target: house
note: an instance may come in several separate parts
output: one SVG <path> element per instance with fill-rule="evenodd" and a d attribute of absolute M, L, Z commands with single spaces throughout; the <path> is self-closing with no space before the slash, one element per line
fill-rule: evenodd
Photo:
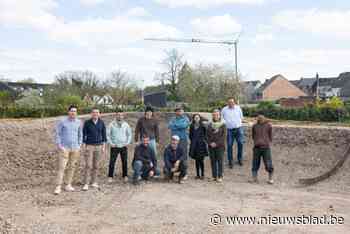
<path fill-rule="evenodd" d="M 244 97 L 245 97 L 247 102 L 250 103 L 256 100 L 256 93 L 260 86 L 261 86 L 261 82 L 258 80 L 254 80 L 256 81 L 245 81 L 241 84 L 243 84 L 243 91 Z"/>
<path fill-rule="evenodd" d="M 35 83 L 17 82 L 0 82 L 1 83 L 5 84 L 17 93 L 20 94 L 34 90 L 38 91 L 40 96 L 42 96 L 46 88 L 52 87 L 52 85 L 51 84 Z"/>
<path fill-rule="evenodd" d="M 295 80 L 290 82 L 292 83 L 299 88 L 305 93 L 309 96 L 313 96 L 315 95 L 315 91 L 313 90 L 313 86 L 315 83 L 317 79 L 316 77 L 314 78 L 303 78 L 303 77 L 299 80 Z"/>
<path fill-rule="evenodd" d="M 307 94 L 283 76 L 279 74 L 280 75 L 276 75 L 271 78 L 266 80 L 259 88 L 256 93 L 256 96 L 257 100 L 275 101 L 279 100 L 283 98 L 296 98 L 300 97 L 307 96 Z"/>
<path fill-rule="evenodd" d="M 16 93 L 16 91 L 12 88 L 5 83 L 7 82 L 0 82 L 0 92 L 7 92 L 11 94 L 9 95 L 15 95 Z"/>
<path fill-rule="evenodd" d="M 167 106 L 167 95 L 165 91 L 161 91 L 163 92 L 157 92 L 146 94 L 145 94 L 143 98 L 144 98 L 144 104 L 156 107 L 162 108 Z"/>
<path fill-rule="evenodd" d="M 107 94 L 102 96 L 94 95 L 92 98 L 92 102 L 96 105 L 101 105 L 110 107 L 114 107 L 113 106 L 114 99 L 109 95 Z"/>

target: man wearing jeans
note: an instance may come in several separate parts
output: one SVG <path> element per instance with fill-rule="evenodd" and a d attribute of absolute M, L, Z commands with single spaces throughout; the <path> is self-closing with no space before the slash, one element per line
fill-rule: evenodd
<path fill-rule="evenodd" d="M 106 136 L 106 128 L 104 122 L 100 118 L 100 114 L 99 109 L 93 107 L 91 114 L 91 119 L 85 121 L 83 129 L 83 142 L 85 146 L 85 167 L 83 183 L 84 183 L 83 190 L 86 191 L 89 189 L 89 183 L 94 188 L 99 188 L 98 184 L 96 180 L 97 178 L 98 164 L 102 154 L 105 152 L 105 147 L 107 139 Z M 91 181 L 89 180 L 91 176 Z"/>
<path fill-rule="evenodd" d="M 71 185 L 77 161 L 79 160 L 80 154 L 80 149 L 82 142 L 83 136 L 82 129 L 82 125 L 81 121 L 77 117 L 77 107 L 72 105 L 68 110 L 68 116 L 59 122 L 56 127 L 56 144 L 60 152 L 58 163 L 58 173 L 56 181 L 56 188 L 54 192 L 57 195 L 61 193 L 61 188 L 63 181 L 65 170 L 68 165 L 65 181 L 66 185 L 65 190 L 70 192 L 75 190 Z"/>
<path fill-rule="evenodd" d="M 127 145 L 131 144 L 132 138 L 132 134 L 131 129 L 128 123 L 124 119 L 124 114 L 122 110 L 116 110 L 116 119 L 111 122 L 108 127 L 107 134 L 108 143 L 111 147 L 110 156 L 109 168 L 108 173 L 108 181 L 109 183 L 113 182 L 114 173 L 116 161 L 120 153 L 122 165 L 122 174 L 124 182 L 128 182 L 128 152 Z"/>
<path fill-rule="evenodd" d="M 243 118 L 243 114 L 240 106 L 236 104 L 235 99 L 231 97 L 228 100 L 228 105 L 222 109 L 222 116 L 225 122 L 227 130 L 227 155 L 229 166 L 232 170 L 233 166 L 233 159 L 232 150 L 235 139 L 237 142 L 237 155 L 238 165 L 242 166 L 243 155 L 244 133 L 242 125 Z"/>
<path fill-rule="evenodd" d="M 157 168 L 157 160 L 155 156 L 154 151 L 150 146 L 149 144 L 150 138 L 146 135 L 145 134 L 142 138 L 142 143 L 137 146 L 136 147 L 134 151 L 134 157 L 132 165 L 133 167 L 134 172 L 133 181 L 134 184 L 138 184 L 141 179 L 143 179 L 147 180 L 148 178 L 152 178 L 155 174 L 159 174 L 159 172 Z"/>

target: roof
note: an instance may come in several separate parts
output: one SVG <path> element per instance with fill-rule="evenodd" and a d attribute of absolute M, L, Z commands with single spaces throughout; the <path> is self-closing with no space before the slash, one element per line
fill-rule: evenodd
<path fill-rule="evenodd" d="M 11 93 L 15 93 L 15 90 L 10 87 L 4 82 L 0 82 L 0 91 L 7 91 Z"/>
<path fill-rule="evenodd" d="M 286 79 L 285 77 L 280 74 L 279 74 L 277 75 L 276 75 L 272 77 L 271 78 L 266 80 L 259 88 L 258 91 L 261 92 L 265 90 L 268 86 L 278 78 L 281 78 Z"/>
<path fill-rule="evenodd" d="M 300 87 L 305 87 L 309 86 L 310 87 L 316 82 L 316 78 L 304 78 L 302 77 L 299 81 L 297 85 Z"/>
<path fill-rule="evenodd" d="M 251 85 L 255 86 L 261 83 L 261 81 L 259 80 L 254 80 L 252 81 L 245 81 L 242 83 L 249 85 Z"/>

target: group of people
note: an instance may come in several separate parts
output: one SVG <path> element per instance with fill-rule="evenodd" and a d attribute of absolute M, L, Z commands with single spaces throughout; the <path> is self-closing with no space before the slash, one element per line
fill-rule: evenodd
<path fill-rule="evenodd" d="M 159 166 L 160 156 L 157 149 L 160 141 L 160 134 L 159 123 L 154 114 L 153 107 L 147 107 L 144 115 L 137 122 L 134 133 L 125 119 L 125 114 L 121 109 L 116 110 L 115 118 L 107 127 L 100 116 L 100 111 L 96 108 L 92 109 L 91 118 L 83 123 L 77 117 L 77 107 L 72 105 L 68 110 L 68 116 L 57 123 L 56 130 L 56 143 L 60 152 L 58 163 L 58 172 L 54 194 L 61 194 L 63 182 L 65 186 L 65 191 L 74 191 L 72 184 L 75 169 L 80 157 L 81 148 L 84 153 L 84 159 L 85 163 L 83 179 L 83 190 L 88 191 L 89 187 L 98 188 L 97 178 L 99 161 L 105 152 L 110 148 L 110 158 L 108 172 L 108 182 L 112 183 L 115 175 L 115 165 L 119 155 L 121 159 L 123 181 L 128 183 L 128 147 L 135 141 L 134 156 L 132 162 L 133 175 L 131 180 L 135 184 L 139 184 L 141 180 L 146 180 L 160 177 L 161 173 Z M 171 133 L 170 138 L 170 144 L 165 147 L 163 154 L 163 173 L 165 179 L 171 181 L 175 179 L 181 184 L 187 179 L 188 156 L 195 160 L 196 174 L 196 179 L 205 179 L 205 158 L 209 156 L 212 170 L 212 180 L 221 183 L 223 179 L 225 146 L 227 149 L 227 159 L 229 168 L 233 169 L 233 143 L 237 141 L 237 164 L 243 166 L 244 131 L 242 126 L 243 114 L 240 106 L 236 104 L 234 98 L 229 98 L 226 106 L 221 111 L 217 109 L 213 111 L 211 121 L 198 114 L 193 114 L 191 121 L 180 107 L 175 109 L 175 116 L 169 121 L 168 126 Z M 263 116 L 259 115 L 256 123 L 251 130 L 254 143 L 251 182 L 258 182 L 257 176 L 262 158 L 269 175 L 268 183 L 273 184 L 273 169 L 271 157 L 272 126 Z"/>

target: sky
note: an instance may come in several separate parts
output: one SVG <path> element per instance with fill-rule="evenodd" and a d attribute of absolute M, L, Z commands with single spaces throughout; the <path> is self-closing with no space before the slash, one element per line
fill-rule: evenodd
<path fill-rule="evenodd" d="M 341 72 L 350 71 L 349 59 L 350 55 L 350 2 L 346 0 L 322 0 L 314 1 L 292 0 L 137 0 L 130 1 L 121 0 L 0 0 L 0 77 L 16 81 L 30 77 L 41 83 L 49 83 L 54 81 L 55 74 L 65 71 L 78 70 L 90 70 L 95 72 L 102 78 L 106 78 L 111 71 L 120 70 L 130 73 L 141 87 L 155 83 L 155 74 L 165 71 L 161 63 L 165 56 L 165 50 L 174 48 L 184 55 L 184 59 L 190 64 L 217 64 L 227 67 L 234 67 L 234 50 L 226 45 L 180 43 L 145 41 L 144 38 L 197 38 L 221 40 L 234 40 L 241 31 L 238 47 L 238 68 L 244 80 L 265 80 L 279 73 L 291 80 L 307 77 L 314 77 L 317 71 L 321 77 L 337 76 Z"/>

